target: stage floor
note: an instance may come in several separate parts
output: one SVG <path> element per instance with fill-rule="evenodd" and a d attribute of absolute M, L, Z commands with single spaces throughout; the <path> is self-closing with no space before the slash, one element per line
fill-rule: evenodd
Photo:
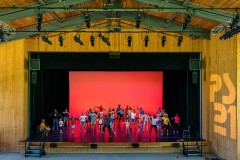
<path fill-rule="evenodd" d="M 173 129 L 171 126 L 169 129 L 169 135 L 165 134 L 167 133 L 162 134 L 159 131 L 157 135 L 153 127 L 152 131 L 150 135 L 149 129 L 150 131 L 150 123 L 148 129 L 149 127 L 148 131 L 149 132 L 141 130 L 139 133 L 137 127 L 137 122 L 135 127 L 133 127 L 130 129 L 128 134 L 126 134 L 126 130 L 124 125 L 122 122 L 120 123 L 115 122 L 115 128 L 114 126 L 115 135 L 113 132 L 111 138 L 108 131 L 108 128 L 105 128 L 105 132 L 103 133 L 99 133 L 99 127 L 97 123 L 96 127 L 96 131 L 91 129 L 90 126 L 86 127 L 86 132 L 85 130 L 81 131 L 80 128 L 79 122 L 76 123 L 76 127 L 73 134 L 72 132 L 71 125 L 66 125 L 63 129 L 63 133 L 59 133 L 59 129 L 52 129 L 49 133 L 49 137 L 44 141 L 51 142 L 81 142 L 85 143 L 94 142 L 174 142 L 181 141 L 182 137 L 182 131 L 180 130 L 178 131 L 178 135 L 177 133 L 173 134 Z"/>

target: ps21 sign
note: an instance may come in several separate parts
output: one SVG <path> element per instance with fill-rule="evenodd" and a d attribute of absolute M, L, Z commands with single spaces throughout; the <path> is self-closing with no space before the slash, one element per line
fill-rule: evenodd
<path fill-rule="evenodd" d="M 229 135 L 231 139 L 237 140 L 236 139 L 236 108 L 235 104 L 236 98 L 236 92 L 235 87 L 231 79 L 230 78 L 228 73 L 224 73 L 223 75 L 216 74 L 212 74 L 210 78 L 210 100 L 213 104 L 214 114 L 214 132 L 223 136 L 225 136 Z M 223 95 L 223 91 L 223 90 L 225 86 L 228 92 L 227 95 Z M 217 93 L 221 93 L 222 95 L 221 97 L 216 98 Z"/>

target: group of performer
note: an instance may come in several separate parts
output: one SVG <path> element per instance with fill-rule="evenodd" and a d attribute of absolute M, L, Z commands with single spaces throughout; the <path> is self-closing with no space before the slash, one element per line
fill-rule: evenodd
<path fill-rule="evenodd" d="M 123 123 L 125 128 L 126 134 L 130 134 L 130 129 L 137 129 L 138 133 L 141 131 L 143 132 L 146 131 L 146 132 L 150 131 L 150 135 L 153 128 L 156 134 L 164 134 L 169 135 L 169 127 L 172 126 L 168 117 L 166 110 L 159 108 L 155 115 L 150 115 L 141 107 L 136 107 L 139 113 L 137 117 L 136 111 L 127 105 L 125 109 L 119 104 L 116 109 L 110 108 L 106 111 L 102 106 L 102 105 L 94 107 L 93 109 L 90 108 L 86 113 L 82 113 L 78 118 L 70 117 L 68 110 L 62 111 L 62 115 L 55 109 L 53 113 L 49 114 L 49 116 L 53 116 L 53 129 L 59 129 L 59 133 L 62 134 L 63 132 L 63 127 L 70 124 L 72 129 L 72 133 L 74 134 L 74 130 L 76 127 L 76 123 L 79 119 L 80 127 L 80 132 L 85 132 L 89 126 L 90 131 L 96 132 L 100 134 L 105 132 L 105 129 L 107 126 L 110 138 L 113 134 L 117 134 L 114 130 L 114 126 L 117 122 L 117 124 Z M 173 121 L 173 134 L 178 134 L 180 126 L 180 118 L 178 114 L 171 118 Z M 44 134 L 48 132 L 49 128 L 46 126 L 44 118 L 40 126 L 40 130 L 45 133 Z M 97 131 L 97 125 L 99 126 Z M 150 124 L 150 129 L 148 128 Z"/>

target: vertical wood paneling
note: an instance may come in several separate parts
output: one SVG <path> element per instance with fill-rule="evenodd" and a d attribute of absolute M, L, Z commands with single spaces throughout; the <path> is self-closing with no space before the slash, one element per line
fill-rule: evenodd
<path fill-rule="evenodd" d="M 26 111 L 26 103 L 24 102 L 25 98 L 27 92 L 25 91 L 26 87 L 24 83 L 24 48 L 25 50 L 24 40 L 19 40 L 21 41 L 17 41 L 0 45 L 0 56 L 1 54 L 0 63 L 0 77 L 1 87 L 0 92 L 1 100 L 1 104 L 0 108 L 1 112 L 0 120 L 2 124 L 0 126 L 1 133 L 0 140 L 0 149 L 3 151 L 18 151 L 18 144 L 20 140 L 26 138 L 26 134 L 24 134 L 23 130 L 26 130 L 26 125 L 23 123 L 25 118 L 24 116 Z"/>
<path fill-rule="evenodd" d="M 238 105 L 237 110 L 237 141 L 238 139 L 237 144 L 237 158 L 240 159 L 240 140 L 239 142 L 240 138 L 240 110 L 239 106 L 240 102 L 240 36 L 238 33 L 237 40 L 237 107 Z"/>

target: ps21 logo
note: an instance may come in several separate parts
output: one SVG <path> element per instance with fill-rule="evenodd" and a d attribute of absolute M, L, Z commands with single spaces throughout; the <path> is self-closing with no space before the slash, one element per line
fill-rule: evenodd
<path fill-rule="evenodd" d="M 236 108 L 235 104 L 236 96 L 236 91 L 233 83 L 230 78 L 228 73 L 223 73 L 222 77 L 218 74 L 212 74 L 210 78 L 210 102 L 213 102 L 214 112 L 214 132 L 221 135 L 226 136 L 229 134 L 231 139 L 236 139 Z M 223 95 L 221 96 L 219 97 L 215 96 L 219 93 Z M 227 91 L 226 92 L 226 96 L 225 94 L 224 96 L 225 92 L 223 94 L 223 91 Z"/>

